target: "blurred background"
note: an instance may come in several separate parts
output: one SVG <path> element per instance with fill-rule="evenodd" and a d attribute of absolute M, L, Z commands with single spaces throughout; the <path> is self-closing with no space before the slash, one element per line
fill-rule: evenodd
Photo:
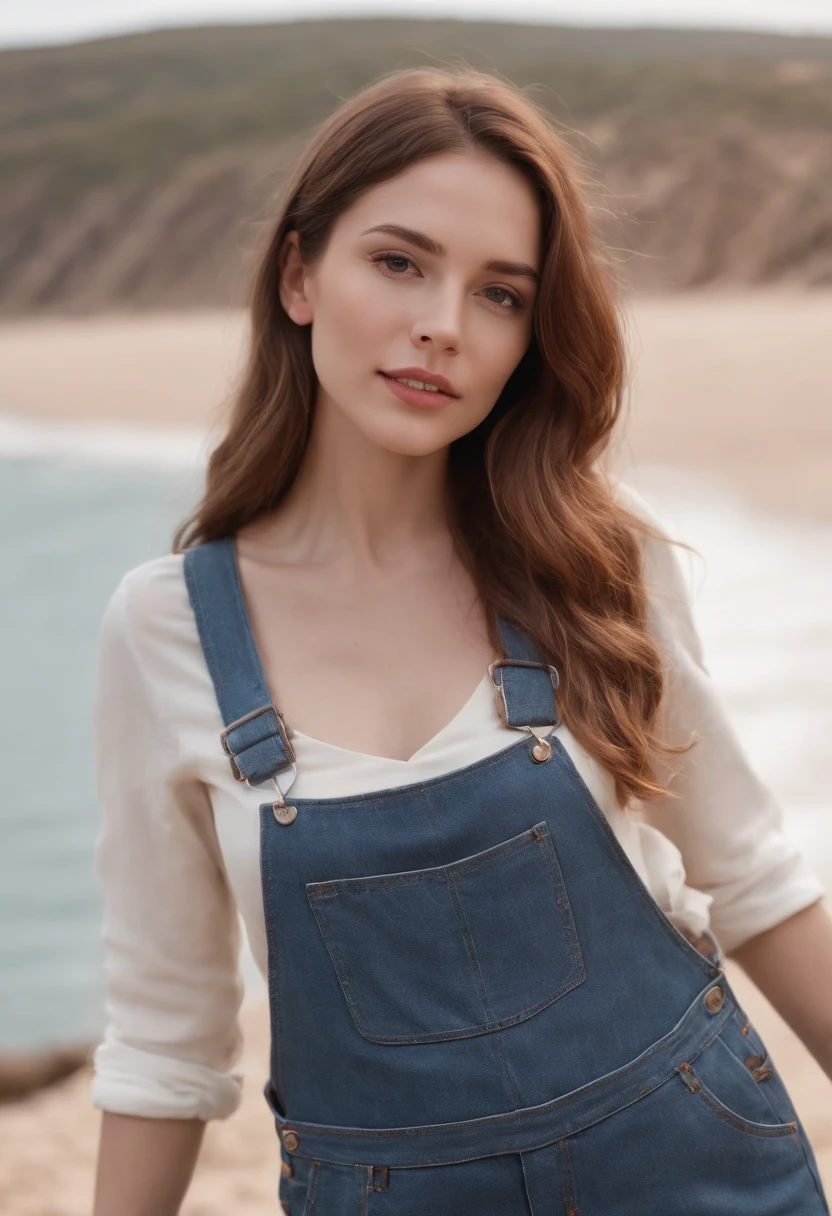
<path fill-rule="evenodd" d="M 832 825 L 828 789 L 832 665 L 832 10 L 826 0 L 546 0 L 428 0 L 408 10 L 392 3 L 250 3 L 138 0 L 67 6 L 60 0 L 33 0 L 0 13 L 0 526 L 3 530 L 0 737 L 0 1138 L 0 1210 L 15 1216 L 78 1216 L 89 1211 L 99 1113 L 90 1107 L 88 1054 L 103 1026 L 103 972 L 93 854 L 99 818 L 94 786 L 91 711 L 98 628 L 105 603 L 126 569 L 170 549 L 172 531 L 198 495 L 205 456 L 218 434 L 245 342 L 244 292 L 255 249 L 286 171 L 314 124 L 375 76 L 401 66 L 461 62 L 505 76 L 547 107 L 586 162 L 595 213 L 620 277 L 631 356 L 631 388 L 617 466 L 699 556 L 686 561 L 709 666 L 754 764 L 786 808 L 787 820 L 832 892 Z M 277 1150 L 260 1091 L 269 1041 L 261 986 L 246 955 L 246 1097 L 234 1119 L 210 1125 L 185 1216 L 244 1215 L 276 1211 Z M 789 1084 L 832 1191 L 832 1084 L 739 970 L 731 975 Z"/>

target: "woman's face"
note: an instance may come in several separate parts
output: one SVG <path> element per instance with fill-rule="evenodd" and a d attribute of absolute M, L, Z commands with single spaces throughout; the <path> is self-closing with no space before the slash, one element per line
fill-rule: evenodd
<path fill-rule="evenodd" d="M 335 223 L 325 253 L 313 267 L 302 267 L 292 233 L 281 285 L 281 301 L 297 324 L 311 323 L 311 349 L 318 382 L 317 410 L 338 410 L 373 443 L 400 454 L 421 455 L 434 452 L 476 427 L 489 413 L 530 342 L 540 256 L 540 212 L 532 187 L 517 169 L 480 153 L 443 153 L 412 165 L 395 177 L 367 190 Z M 453 395 L 403 389 L 389 378 L 390 372 L 418 380 L 421 372 L 446 378 Z"/>

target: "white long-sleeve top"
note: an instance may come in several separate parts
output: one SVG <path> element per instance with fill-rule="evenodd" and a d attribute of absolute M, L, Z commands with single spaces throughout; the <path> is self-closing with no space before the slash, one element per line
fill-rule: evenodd
<path fill-rule="evenodd" d="M 259 865 L 259 805 L 269 798 L 270 783 L 255 789 L 235 781 L 219 739 L 222 723 L 184 582 L 183 554 L 165 554 L 126 573 L 107 604 L 101 626 L 94 712 L 97 783 L 103 816 L 94 861 L 104 900 L 103 936 L 107 974 L 106 1030 L 93 1058 L 92 1102 L 103 1110 L 154 1117 L 226 1118 L 241 1101 L 239 1008 L 244 994 L 239 962 L 241 914 L 255 961 L 266 978 L 267 954 Z M 613 779 L 562 725 L 557 734 L 646 887 L 675 925 L 695 935 L 710 927 L 725 953 L 824 896 L 824 887 L 787 829 L 779 804 L 750 768 L 707 673 L 692 614 L 691 595 L 678 551 L 664 541 L 644 540 L 651 630 L 662 648 L 667 682 L 660 712 L 666 738 L 684 743 L 695 730 L 702 741 L 675 761 L 672 787 L 678 795 L 623 809 L 615 798 Z M 518 736 L 499 717 L 487 672 L 452 721 L 406 761 L 358 753 L 291 731 L 297 763 L 279 777 L 281 788 L 304 798 L 347 796 L 424 780 L 463 767 L 516 742 Z M 653 523 L 662 524 L 634 489 L 619 485 L 622 501 Z"/>

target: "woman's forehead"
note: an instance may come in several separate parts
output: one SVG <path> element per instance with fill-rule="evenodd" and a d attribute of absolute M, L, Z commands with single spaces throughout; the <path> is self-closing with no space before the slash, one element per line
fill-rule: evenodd
<path fill-rule="evenodd" d="M 401 239 L 405 239 L 404 229 L 428 239 L 412 242 L 437 256 L 485 245 L 483 256 L 535 265 L 539 256 L 540 214 L 536 191 L 517 168 L 483 154 L 447 153 L 411 164 L 394 177 L 369 187 L 339 218 L 336 228 L 351 239 L 367 236 L 380 228 L 398 228 Z"/>

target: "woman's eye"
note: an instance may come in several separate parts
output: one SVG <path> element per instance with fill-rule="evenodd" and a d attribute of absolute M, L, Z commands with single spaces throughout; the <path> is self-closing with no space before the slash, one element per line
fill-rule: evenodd
<path fill-rule="evenodd" d="M 387 268 L 386 273 L 394 277 L 405 277 L 408 266 L 412 267 L 419 272 L 412 259 L 404 255 L 381 253 L 372 256 L 370 260 L 375 264 L 382 264 Z M 503 311 L 509 312 L 521 309 L 524 305 L 522 298 L 505 288 L 499 287 L 485 288 L 485 292 L 495 292 L 502 296 L 502 300 L 491 300 Z"/>
<path fill-rule="evenodd" d="M 506 289 L 501 287 L 495 287 L 491 288 L 487 288 L 486 291 L 501 293 L 504 298 L 509 303 L 504 303 L 498 300 L 492 301 L 501 305 L 505 311 L 510 311 L 524 307 L 522 299 Z"/>
<path fill-rule="evenodd" d="M 407 265 L 414 265 L 410 259 L 404 255 L 384 254 L 374 256 L 371 260 L 375 263 L 384 263 L 393 274 L 402 274 L 404 267 L 400 267 L 391 266 L 391 263 L 404 263 L 406 268 Z"/>

